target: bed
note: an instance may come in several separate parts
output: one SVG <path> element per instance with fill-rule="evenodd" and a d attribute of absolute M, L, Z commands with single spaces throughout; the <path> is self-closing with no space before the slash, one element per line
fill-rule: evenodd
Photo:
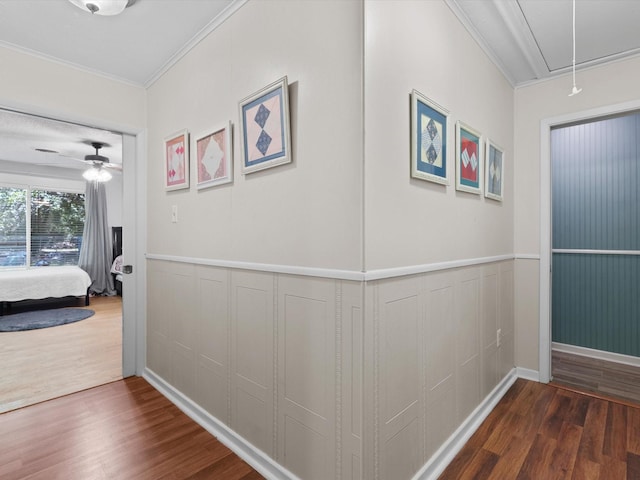
<path fill-rule="evenodd" d="M 77 297 L 84 297 L 85 305 L 89 305 L 89 288 L 92 282 L 88 274 L 78 266 L 46 266 L 15 270 L 8 270 L 0 272 L 0 314 L 4 314 L 10 307 L 10 303 L 26 300 L 36 300 L 52 298 Z"/>

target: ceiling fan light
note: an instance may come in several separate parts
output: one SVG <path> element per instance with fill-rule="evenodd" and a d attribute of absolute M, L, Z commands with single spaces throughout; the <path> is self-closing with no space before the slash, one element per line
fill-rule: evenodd
<path fill-rule="evenodd" d="M 131 4 L 130 0 L 68 0 L 73 4 L 79 8 L 90 13 L 99 15 L 108 16 L 117 15 L 123 12 L 125 8 Z"/>
<path fill-rule="evenodd" d="M 83 177 L 90 182 L 105 182 L 109 181 L 112 177 L 111 173 L 106 170 L 102 168 L 90 168 L 83 173 Z"/>

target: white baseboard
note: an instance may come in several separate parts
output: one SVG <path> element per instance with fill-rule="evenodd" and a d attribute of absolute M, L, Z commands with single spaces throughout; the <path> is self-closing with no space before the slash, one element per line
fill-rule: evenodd
<path fill-rule="evenodd" d="M 514 367 L 483 401 L 467 418 L 416 474 L 412 480 L 433 480 L 437 479 L 491 412 L 516 380 L 518 377 Z"/>
<path fill-rule="evenodd" d="M 631 366 L 640 367 L 640 357 L 633 356 L 604 351 L 589 348 L 554 342 L 552 344 L 552 350 L 560 352 L 592 358 Z"/>
<path fill-rule="evenodd" d="M 224 424 L 203 409 L 192 400 L 184 395 L 147 367 L 142 377 L 167 398 L 189 417 L 201 426 L 268 480 L 299 480 L 299 478 L 279 464 L 263 452 L 252 445 Z"/>
<path fill-rule="evenodd" d="M 528 380 L 539 382 L 540 378 L 539 371 L 535 370 L 528 369 L 520 367 L 516 367 L 516 374 L 518 378 L 522 378 Z"/>

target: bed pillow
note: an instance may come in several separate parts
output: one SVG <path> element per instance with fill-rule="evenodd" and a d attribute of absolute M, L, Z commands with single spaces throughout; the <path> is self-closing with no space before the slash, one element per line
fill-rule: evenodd
<path fill-rule="evenodd" d="M 115 274 L 122 273 L 123 259 L 121 254 L 114 259 L 110 272 Z"/>

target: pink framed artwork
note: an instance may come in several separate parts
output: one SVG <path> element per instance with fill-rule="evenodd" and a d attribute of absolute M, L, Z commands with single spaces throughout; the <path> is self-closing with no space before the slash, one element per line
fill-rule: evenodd
<path fill-rule="evenodd" d="M 231 122 L 227 122 L 225 125 L 215 129 L 209 133 L 200 136 L 196 141 L 197 189 L 202 189 L 229 183 L 233 181 L 233 165 L 231 135 L 232 127 Z"/>
<path fill-rule="evenodd" d="M 164 148 L 165 152 L 165 189 L 168 191 L 189 188 L 189 134 L 187 130 L 183 130 L 165 138 Z"/>

